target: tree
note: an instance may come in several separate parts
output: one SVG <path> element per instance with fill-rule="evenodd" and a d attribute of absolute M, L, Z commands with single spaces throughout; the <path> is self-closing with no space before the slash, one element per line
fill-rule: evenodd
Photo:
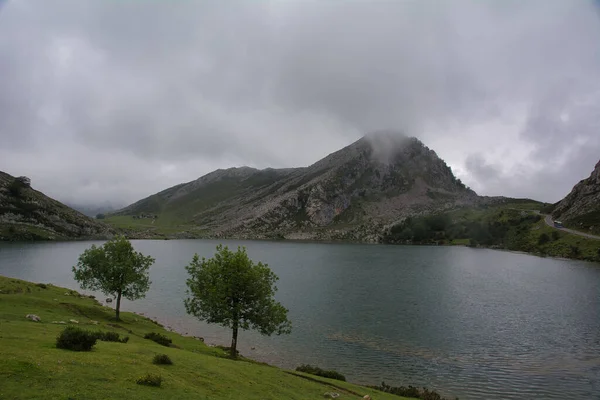
<path fill-rule="evenodd" d="M 542 233 L 538 238 L 538 245 L 543 245 L 549 242 L 550 241 L 550 237 L 545 233 Z"/>
<path fill-rule="evenodd" d="M 96 215 L 96 219 L 105 219 L 105 214 L 101 213 L 100 213 Z"/>
<path fill-rule="evenodd" d="M 79 258 L 77 267 L 73 267 L 74 277 L 83 289 L 99 290 L 106 295 L 116 297 L 116 320 L 120 320 L 120 303 L 122 297 L 132 301 L 144 297 L 150 286 L 151 282 L 148 275 L 149 267 L 156 261 L 151 257 L 135 252 L 130 242 L 123 236 L 118 236 L 99 247 L 93 245 L 82 253 Z"/>
<path fill-rule="evenodd" d="M 200 258 L 196 253 L 191 263 L 186 268 L 190 276 L 186 281 L 188 288 L 187 293 L 189 297 L 184 301 L 187 312 L 202 321 L 219 324 L 232 330 L 231 357 L 236 359 L 237 351 L 238 330 L 256 330 L 266 336 L 291 333 L 291 324 L 287 317 L 288 310 L 273 298 L 277 289 L 275 282 L 279 279 L 266 265 L 260 262 L 256 264 L 249 258 L 244 247 L 238 247 L 237 252 L 232 252 L 226 246 L 218 245 L 216 254 L 210 259 Z"/>

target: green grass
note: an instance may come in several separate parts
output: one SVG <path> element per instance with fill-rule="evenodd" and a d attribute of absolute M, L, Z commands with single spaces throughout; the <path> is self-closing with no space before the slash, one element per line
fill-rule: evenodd
<path fill-rule="evenodd" d="M 322 399 L 324 393 L 334 391 L 341 394 L 340 399 L 358 399 L 367 394 L 378 400 L 402 398 L 359 386 L 312 376 L 299 377 L 294 373 L 248 360 L 233 361 L 227 358 L 223 350 L 208 346 L 198 340 L 167 331 L 148 319 L 131 313 L 121 312 L 122 322 L 115 323 L 113 310 L 73 291 L 50 285 L 45 288 L 20 280 L 0 276 L 0 399 L 107 399 L 111 398 L 162 399 Z M 91 352 L 74 352 L 55 348 L 55 338 L 65 326 L 51 322 L 77 320 L 79 327 L 92 330 L 114 331 L 130 337 L 129 343 L 98 342 Z M 142 337 L 151 330 L 172 338 L 173 347 L 164 347 Z M 163 381 L 160 388 L 138 385 L 135 380 L 147 374 L 161 375 Z M 156 354 L 165 354 L 174 361 L 172 366 L 156 365 L 151 362 Z M 24 315 L 32 313 L 41 317 L 42 322 L 38 323 L 27 320 Z"/>
<path fill-rule="evenodd" d="M 600 261 L 600 240 L 591 239 L 568 233 L 569 232 L 559 231 L 546 225 L 544 221 L 540 221 L 530 229 L 527 244 L 532 252 L 554 257 L 571 258 L 593 261 Z M 541 245 L 537 243 L 541 234 L 547 234 L 551 239 L 550 241 Z M 554 235 L 559 235 L 555 241 L 552 236 L 555 231 Z M 576 253 L 573 252 L 577 248 Z"/>

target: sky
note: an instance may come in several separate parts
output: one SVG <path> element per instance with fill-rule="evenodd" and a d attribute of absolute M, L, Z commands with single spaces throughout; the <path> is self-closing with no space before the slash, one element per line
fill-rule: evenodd
<path fill-rule="evenodd" d="M 375 130 L 393 130 L 420 139 L 451 166 L 456 175 L 479 194 L 525 197 L 553 203 L 565 196 L 576 182 L 589 176 L 600 156 L 600 6 L 594 0 L 447 0 L 259 0 L 255 1 L 217 0 L 0 0 L 0 171 L 31 177 L 33 187 L 63 202 L 91 205 L 109 203 L 120 207 L 171 186 L 197 178 L 217 168 L 248 165 L 257 168 L 306 166 Z"/>

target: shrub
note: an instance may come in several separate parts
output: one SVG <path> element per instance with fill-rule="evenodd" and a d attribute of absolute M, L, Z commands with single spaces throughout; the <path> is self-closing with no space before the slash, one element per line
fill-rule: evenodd
<path fill-rule="evenodd" d="M 156 387 L 160 387 L 162 382 L 162 378 L 160 375 L 148 374 L 138 378 L 136 381 L 137 384 Z"/>
<path fill-rule="evenodd" d="M 556 230 L 552 232 L 551 236 L 553 241 L 556 241 L 560 239 L 560 233 Z"/>
<path fill-rule="evenodd" d="M 105 332 L 99 331 L 95 333 L 98 340 L 104 341 L 107 342 L 112 342 L 127 343 L 129 339 L 129 337 L 125 337 L 121 338 L 119 334 L 115 332 Z"/>
<path fill-rule="evenodd" d="M 56 347 L 58 348 L 76 351 L 90 351 L 97 341 L 97 337 L 95 333 L 75 327 L 69 326 L 60 333 L 56 340 Z"/>
<path fill-rule="evenodd" d="M 545 233 L 542 233 L 538 238 L 538 245 L 543 245 L 549 242 L 550 241 L 550 237 Z"/>
<path fill-rule="evenodd" d="M 324 370 L 318 367 L 309 365 L 305 365 L 303 364 L 296 368 L 296 371 L 302 372 L 314 375 L 323 377 L 342 381 L 346 381 L 345 376 L 333 370 Z"/>
<path fill-rule="evenodd" d="M 43 289 L 47 289 L 47 285 L 43 283 L 39 283 L 35 285 Z"/>
<path fill-rule="evenodd" d="M 439 393 L 425 388 L 420 389 L 409 385 L 408 387 L 401 386 L 399 387 L 393 387 L 382 382 L 381 386 L 367 386 L 369 387 L 383 392 L 405 397 L 426 400 L 446 400 L 446 398 L 442 397 Z"/>
<path fill-rule="evenodd" d="M 172 365 L 173 363 L 169 356 L 165 354 L 156 354 L 153 359 L 152 363 L 154 364 L 161 365 Z"/>
<path fill-rule="evenodd" d="M 145 334 L 144 338 L 147 339 L 151 340 L 161 345 L 168 347 L 172 344 L 172 340 L 170 339 L 164 335 L 158 333 L 152 332 Z"/>

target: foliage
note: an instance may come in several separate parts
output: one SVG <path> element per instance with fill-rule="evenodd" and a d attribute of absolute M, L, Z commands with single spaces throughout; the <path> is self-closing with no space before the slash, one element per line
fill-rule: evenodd
<path fill-rule="evenodd" d="M 538 243 L 539 245 L 543 245 L 549 242 L 550 241 L 550 237 L 545 233 L 542 233 L 538 238 Z"/>
<path fill-rule="evenodd" d="M 551 234 L 552 241 L 556 241 L 560 239 L 560 235 L 559 231 L 555 230 L 553 230 Z"/>
<path fill-rule="evenodd" d="M 171 339 L 164 335 L 158 333 L 152 332 L 151 332 L 144 335 L 144 338 L 147 339 L 151 340 L 161 345 L 168 347 L 171 345 L 172 341 Z"/>
<path fill-rule="evenodd" d="M 169 356 L 165 354 L 156 354 L 153 359 L 152 363 L 154 364 L 161 365 L 172 365 L 173 363 Z"/>
<path fill-rule="evenodd" d="M 13 179 L 7 187 L 10 194 L 16 197 L 22 197 L 24 189 L 30 188 L 31 181 L 28 177 L 22 176 L 21 177 L 17 177 Z"/>
<path fill-rule="evenodd" d="M 153 258 L 134 251 L 130 242 L 124 236 L 118 236 L 98 248 L 95 244 L 80 255 L 77 267 L 73 267 L 74 277 L 83 289 L 99 290 L 106 294 L 117 298 L 116 307 L 116 319 L 119 320 L 121 296 L 132 301 L 144 297 L 150 286 L 148 274 L 149 267 L 155 262 Z"/>
<path fill-rule="evenodd" d="M 318 367 L 305 364 L 297 366 L 296 371 L 302 372 L 314 375 L 323 377 L 342 381 L 346 381 L 345 376 L 338 372 L 333 370 L 324 370 Z"/>
<path fill-rule="evenodd" d="M 126 343 L 129 341 L 129 337 L 125 337 L 121 338 L 119 334 L 115 332 L 106 331 L 106 332 L 99 331 L 95 333 L 95 334 L 98 340 L 107 342 L 111 342 Z"/>
<path fill-rule="evenodd" d="M 428 389 L 424 387 L 421 389 L 411 386 L 406 387 L 402 386 L 398 387 L 393 387 L 384 382 L 379 386 L 368 386 L 374 389 L 387 393 L 393 394 L 399 396 L 403 396 L 417 399 L 428 400 L 447 400 L 436 392 Z"/>
<path fill-rule="evenodd" d="M 58 348 L 76 351 L 90 351 L 97 341 L 97 337 L 95 333 L 72 326 L 68 326 L 60 333 L 56 340 L 56 347 Z"/>
<path fill-rule="evenodd" d="M 201 258 L 196 253 L 191 263 L 186 268 L 190 276 L 186 281 L 188 288 L 187 293 L 189 297 L 185 299 L 186 311 L 200 320 L 221 325 L 232 329 L 231 357 L 236 358 L 238 329 L 246 330 L 251 329 L 259 331 L 262 335 L 286 334 L 291 332 L 291 324 L 287 317 L 288 310 L 274 299 L 278 277 L 262 262 L 255 264 L 248 256 L 245 248 L 241 247 L 235 252 L 230 251 L 227 246 L 218 245 L 215 256 L 209 259 Z"/>
<path fill-rule="evenodd" d="M 162 378 L 160 375 L 150 374 L 146 374 L 146 375 L 139 377 L 136 381 L 137 384 L 142 385 L 156 387 L 160 387 L 162 382 Z"/>
<path fill-rule="evenodd" d="M 101 213 L 100 213 L 96 215 L 96 219 L 105 219 L 105 214 Z"/>

